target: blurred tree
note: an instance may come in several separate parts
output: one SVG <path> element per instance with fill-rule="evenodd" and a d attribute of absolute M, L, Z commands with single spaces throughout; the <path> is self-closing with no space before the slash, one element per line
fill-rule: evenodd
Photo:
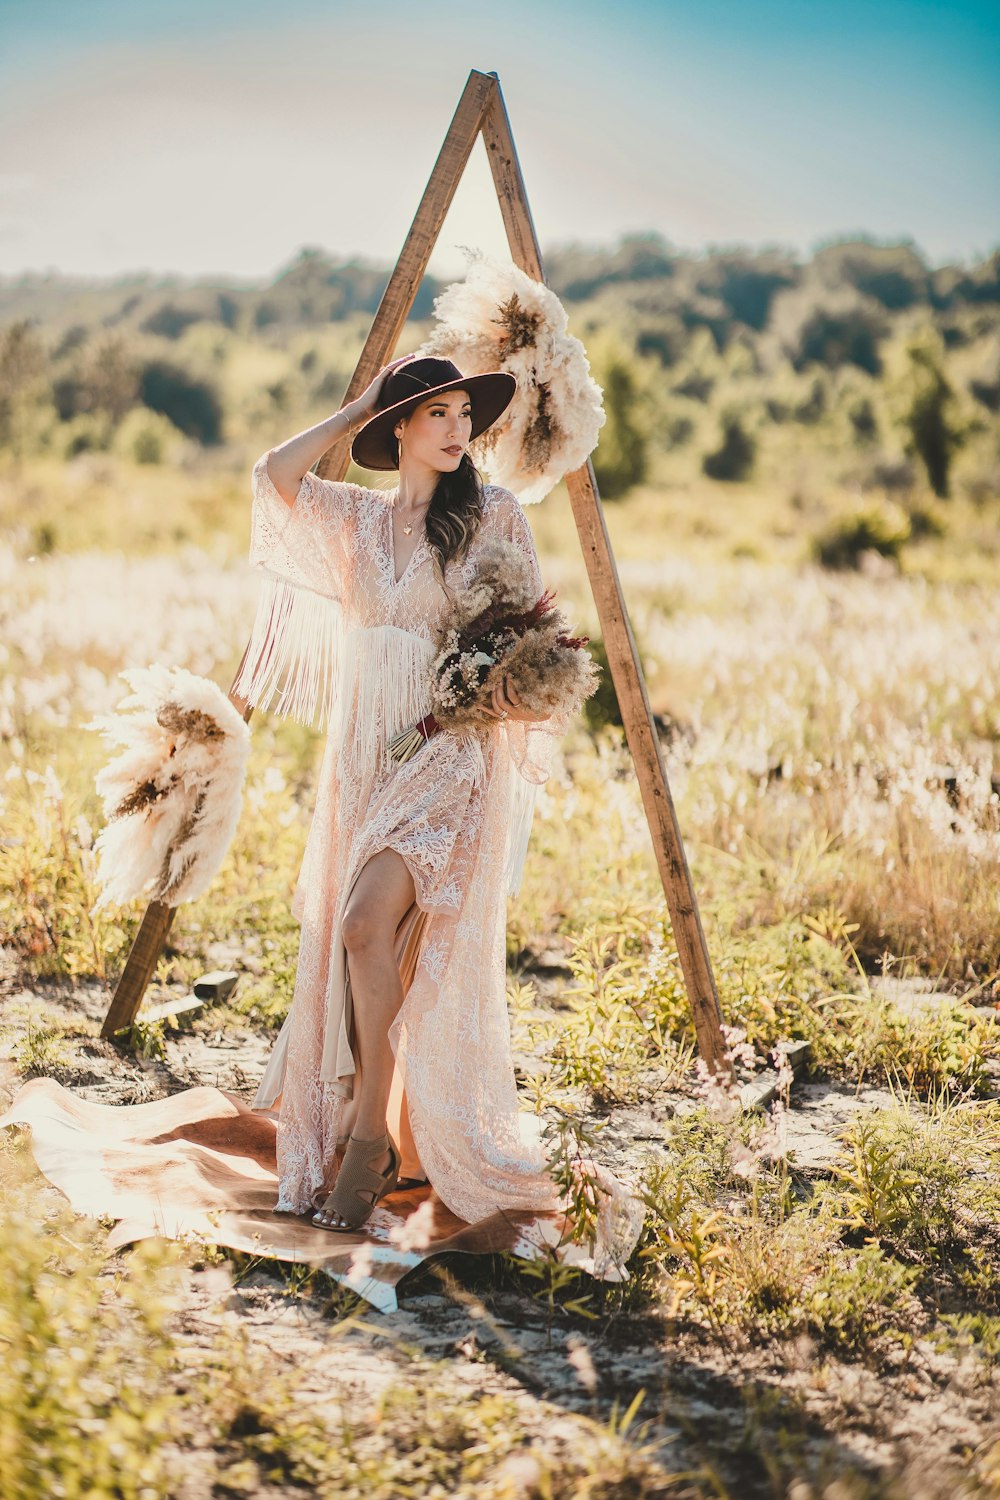
<path fill-rule="evenodd" d="M 752 470 L 756 455 L 756 441 L 747 431 L 743 416 L 735 409 L 729 408 L 720 415 L 720 438 L 717 448 L 702 457 L 702 470 L 708 477 L 726 481 L 739 481 L 745 479 Z"/>
<path fill-rule="evenodd" d="M 583 715 L 590 732 L 597 732 L 606 725 L 622 726 L 623 720 L 617 695 L 612 678 L 605 645 L 602 637 L 593 637 L 589 640 L 587 648 L 599 669 L 600 673 L 595 691 L 583 704 Z"/>
<path fill-rule="evenodd" d="M 793 419 L 805 425 L 811 425 L 820 421 L 828 408 L 828 379 L 822 371 L 816 371 L 809 381 L 805 394 L 798 399 L 791 409 Z"/>
<path fill-rule="evenodd" d="M 89 330 L 83 324 L 75 324 L 66 329 L 52 351 L 52 359 L 57 360 L 77 349 L 87 342 L 89 335 Z"/>
<path fill-rule="evenodd" d="M 944 372 L 944 349 L 939 333 L 927 326 L 911 336 L 905 347 L 906 365 L 897 394 L 899 419 L 907 435 L 907 452 L 915 454 L 923 464 L 933 491 L 940 498 L 947 498 L 950 491 L 950 467 L 954 455 L 964 440 L 965 432 L 957 418 L 954 392 Z"/>
<path fill-rule="evenodd" d="M 1000 413 L 1000 343 L 994 343 L 987 359 L 977 376 L 973 376 L 969 381 L 969 390 L 974 399 L 992 413 Z"/>
<path fill-rule="evenodd" d="M 187 327 L 204 319 L 205 314 L 193 308 L 184 308 L 171 300 L 163 303 L 145 318 L 139 326 L 143 331 L 172 340 L 178 339 Z"/>
<path fill-rule="evenodd" d="M 709 330 L 703 327 L 696 330 L 690 338 L 684 357 L 678 367 L 676 377 L 669 388 L 673 394 L 706 403 L 713 392 L 717 381 L 724 372 L 713 337 Z"/>
<path fill-rule="evenodd" d="M 226 328 L 235 329 L 239 318 L 240 303 L 236 296 L 226 292 L 220 291 L 217 295 L 217 313 L 218 319 Z"/>
<path fill-rule="evenodd" d="M 826 289 L 810 281 L 797 290 L 788 292 L 776 299 L 774 325 L 781 346 L 796 370 L 802 370 L 812 363 L 820 363 L 833 370 L 851 363 L 875 376 L 881 372 L 880 342 L 889 327 L 882 306 L 852 288 Z"/>
<path fill-rule="evenodd" d="M 773 298 L 778 291 L 797 284 L 800 275 L 794 262 L 784 251 L 766 250 L 758 253 L 738 251 L 715 251 L 697 271 L 696 282 L 698 289 L 716 297 L 726 306 L 732 318 L 758 331 L 766 327 Z"/>
<path fill-rule="evenodd" d="M 84 409 L 106 413 L 113 425 L 117 425 L 125 414 L 137 402 L 139 387 L 139 366 L 121 335 L 113 335 L 104 339 L 91 350 L 85 369 L 84 380 L 89 398 Z"/>
<path fill-rule="evenodd" d="M 1000 249 L 977 266 L 968 271 L 958 267 L 944 266 L 932 272 L 930 300 L 935 308 L 950 308 L 959 304 L 987 305 L 1000 303 Z"/>
<path fill-rule="evenodd" d="M 847 400 L 846 413 L 854 440 L 860 445 L 866 446 L 876 441 L 878 434 L 878 424 L 874 405 L 870 396 L 863 394 L 854 394 Z"/>
<path fill-rule="evenodd" d="M 12 323 L 0 333 L 0 442 L 20 455 L 23 448 L 23 426 L 28 407 L 37 404 L 44 381 L 47 362 L 44 345 L 28 318 Z"/>
<path fill-rule="evenodd" d="M 652 313 L 638 316 L 635 347 L 640 356 L 650 355 L 658 359 L 663 368 L 673 366 L 680 358 L 688 341 L 688 332 L 680 318 L 674 314 L 660 314 Z"/>
<path fill-rule="evenodd" d="M 572 245 L 551 250 L 546 256 L 546 281 L 559 297 L 569 301 L 583 301 L 609 283 L 643 281 L 671 276 L 674 272 L 676 257 L 667 240 L 655 231 L 622 235 L 617 247 L 610 249 Z"/>
<path fill-rule="evenodd" d="M 181 432 L 206 446 L 221 442 L 223 409 L 216 388 L 207 381 L 194 378 L 179 366 L 163 360 L 153 360 L 145 364 L 141 372 L 140 388 L 142 403 L 151 410 L 162 413 Z"/>
<path fill-rule="evenodd" d="M 865 553 L 875 552 L 884 557 L 897 560 L 905 543 L 911 538 L 911 521 L 905 510 L 894 501 L 886 499 L 857 506 L 847 515 L 835 521 L 813 541 L 814 555 L 822 566 L 833 569 L 855 569 L 860 567 Z"/>
<path fill-rule="evenodd" d="M 623 353 L 606 349 L 597 352 L 595 377 L 602 388 L 606 418 L 592 459 L 602 498 L 615 499 L 646 478 L 648 470 L 648 446 L 646 436 L 637 413 L 639 388 L 632 368 Z"/>
<path fill-rule="evenodd" d="M 855 238 L 825 245 L 818 249 L 813 258 L 813 271 L 828 288 L 848 286 L 892 311 L 901 310 L 927 300 L 930 286 L 930 275 L 927 265 L 912 242 L 881 245 L 873 240 Z"/>

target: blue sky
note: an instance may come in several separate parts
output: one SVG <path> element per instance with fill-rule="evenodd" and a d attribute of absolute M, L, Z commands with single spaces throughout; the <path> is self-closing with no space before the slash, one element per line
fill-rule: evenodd
<path fill-rule="evenodd" d="M 401 245 L 470 68 L 499 73 L 541 243 L 611 244 L 624 231 L 658 230 L 679 247 L 778 244 L 804 254 L 824 240 L 860 232 L 882 239 L 912 239 L 933 262 L 973 262 L 1000 246 L 1000 5 L 909 0 L 634 0 L 501 0 L 441 5 L 422 0 L 284 0 L 0 0 L 0 275 L 48 268 L 94 276 L 144 270 L 249 279 L 271 276 L 304 245 L 392 262 Z M 461 244 L 504 254 L 505 243 L 483 150 L 477 145 L 430 268 L 445 276 L 462 270 Z"/>

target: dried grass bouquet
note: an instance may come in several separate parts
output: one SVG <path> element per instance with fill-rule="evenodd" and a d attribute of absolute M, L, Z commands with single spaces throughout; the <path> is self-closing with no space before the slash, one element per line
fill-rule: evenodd
<path fill-rule="evenodd" d="M 132 690 L 113 715 L 101 715 L 84 727 L 98 730 L 121 750 L 98 774 L 95 783 L 109 821 L 94 844 L 99 857 L 97 878 L 101 891 L 94 910 L 111 903 L 125 904 L 141 896 L 175 906 L 203 894 L 222 863 L 238 821 L 250 744 L 249 728 L 217 684 L 180 668 L 155 665 L 125 670 L 120 674 Z"/>
<path fill-rule="evenodd" d="M 571 637 L 565 616 L 555 607 L 550 591 L 537 597 L 529 563 L 513 544 L 497 539 L 484 544 L 475 581 L 455 602 L 442 627 L 432 668 L 432 710 L 428 715 L 390 740 L 390 756 L 400 762 L 410 759 L 427 739 L 441 730 L 458 730 L 495 721 L 482 710 L 489 708 L 493 687 L 508 676 L 524 708 L 544 716 L 573 715 L 596 687 L 599 671 L 585 646 L 588 637 Z"/>
<path fill-rule="evenodd" d="M 583 343 L 568 332 L 568 313 L 554 292 L 511 263 L 496 262 L 473 248 L 463 247 L 469 265 L 464 278 L 449 285 L 434 299 L 434 314 L 437 322 L 418 352 L 450 358 L 468 375 L 499 369 L 515 375 L 519 390 L 505 413 L 471 444 L 475 463 L 488 469 L 492 481 L 516 492 L 523 506 L 541 500 L 565 474 L 579 467 L 593 450 L 605 420 L 602 391 L 592 375 Z"/>

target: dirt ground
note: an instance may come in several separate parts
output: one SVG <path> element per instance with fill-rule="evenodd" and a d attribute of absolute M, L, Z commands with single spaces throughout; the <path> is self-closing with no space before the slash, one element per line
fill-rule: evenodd
<path fill-rule="evenodd" d="M 346 1332 L 331 1315 L 329 1298 L 314 1288 L 294 1295 L 286 1270 L 275 1264 L 220 1263 L 189 1272 L 177 1333 L 193 1351 L 209 1346 L 223 1327 L 242 1331 L 261 1356 L 301 1374 L 309 1399 L 331 1408 L 356 1409 L 399 1380 L 418 1386 L 425 1382 L 459 1402 L 494 1393 L 514 1403 L 531 1445 L 510 1456 L 510 1495 L 534 1495 L 531 1450 L 555 1459 L 586 1441 L 644 1390 L 631 1439 L 657 1445 L 664 1475 L 691 1475 L 656 1488 L 624 1487 L 583 1493 L 758 1497 L 935 1500 L 1000 1493 L 1000 1430 L 1000 1378 L 995 1365 L 918 1340 L 874 1368 L 833 1358 L 807 1340 L 724 1343 L 664 1314 L 612 1311 L 592 1322 L 547 1307 L 498 1259 L 450 1256 L 417 1269 L 399 1285 L 400 1310 L 387 1316 L 363 1307 Z M 142 1102 L 202 1083 L 252 1097 L 273 1040 L 228 1010 L 205 1009 L 167 1036 L 164 1060 L 129 1057 L 96 1036 L 109 997 L 101 986 L 54 984 L 6 994 L 0 1106 L 5 1107 L 21 1078 L 15 1062 L 29 1027 L 63 1031 L 62 1053 L 42 1070 L 89 1100 L 109 1104 Z M 859 1108 L 888 1101 L 882 1092 L 813 1080 L 795 1084 L 787 1145 L 798 1172 L 822 1175 L 833 1158 L 837 1133 Z M 663 1149 L 663 1124 L 678 1100 L 661 1094 L 654 1101 L 612 1111 L 600 1135 L 601 1157 L 614 1171 L 633 1177 Z M 196 1434 L 178 1462 L 178 1498 L 186 1500 L 214 1494 L 205 1440 Z"/>

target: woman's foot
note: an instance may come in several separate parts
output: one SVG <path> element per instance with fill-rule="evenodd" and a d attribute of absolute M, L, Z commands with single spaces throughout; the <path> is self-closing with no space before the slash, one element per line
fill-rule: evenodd
<path fill-rule="evenodd" d="M 360 1140 L 352 1136 L 348 1142 L 334 1188 L 312 1220 L 315 1226 L 335 1231 L 357 1231 L 367 1220 L 377 1203 L 396 1188 L 402 1158 L 386 1134 L 370 1140 Z"/>

